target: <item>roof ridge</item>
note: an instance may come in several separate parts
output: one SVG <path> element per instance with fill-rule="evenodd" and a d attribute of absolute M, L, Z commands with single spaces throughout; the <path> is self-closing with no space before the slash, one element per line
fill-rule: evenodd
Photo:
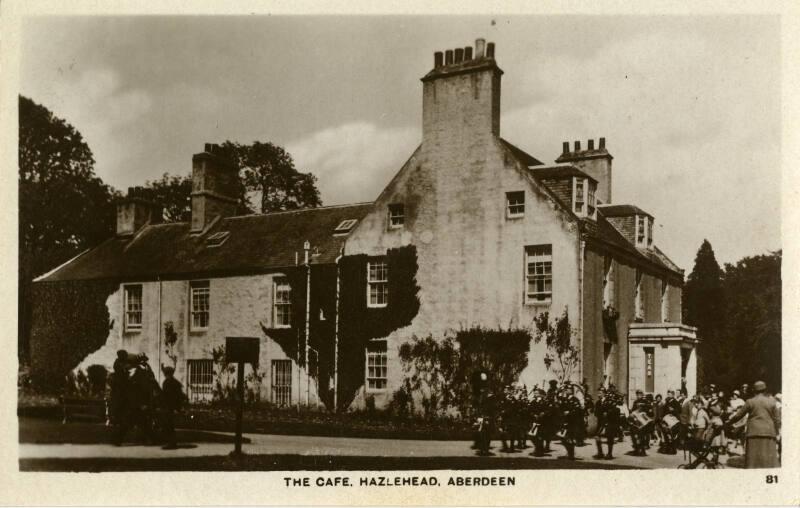
<path fill-rule="evenodd" d="M 322 210 L 340 208 L 369 205 L 374 204 L 374 201 L 367 201 L 363 202 L 338 205 L 332 205 L 316 207 L 311 207 L 289 210 L 285 210 L 266 213 L 257 213 L 225 217 L 224 220 L 233 219 L 239 219 L 259 217 L 281 215 L 281 214 L 298 213 L 310 211 Z"/>

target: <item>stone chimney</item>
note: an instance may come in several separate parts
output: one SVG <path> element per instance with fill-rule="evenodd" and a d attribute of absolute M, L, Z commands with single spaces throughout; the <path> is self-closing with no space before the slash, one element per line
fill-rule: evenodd
<path fill-rule="evenodd" d="M 191 195 L 192 205 L 191 232 L 203 231 L 216 217 L 225 217 L 235 215 L 237 208 L 238 169 L 235 164 L 223 155 L 219 145 L 211 144 L 206 144 L 204 151 L 194 155 L 192 159 L 192 191 Z"/>
<path fill-rule="evenodd" d="M 612 157 L 605 147 L 605 138 L 601 137 L 596 148 L 593 139 L 588 140 L 588 148 L 582 151 L 580 141 L 574 141 L 574 149 L 570 150 L 569 142 L 564 141 L 561 155 L 556 159 L 556 163 L 566 163 L 574 165 L 595 179 L 598 183 L 596 195 L 597 201 L 606 204 L 612 203 Z"/>
<path fill-rule="evenodd" d="M 162 219 L 163 210 L 161 206 L 152 201 L 149 190 L 141 187 L 130 187 L 126 196 L 119 201 L 117 205 L 117 221 L 116 232 L 118 236 L 129 236 L 134 234 L 146 225 L 160 223 Z"/>
<path fill-rule="evenodd" d="M 456 132 L 460 140 L 468 143 L 477 136 L 499 136 L 500 126 L 500 85 L 503 72 L 497 65 L 494 58 L 494 43 L 487 44 L 483 38 L 475 41 L 474 52 L 472 47 L 434 52 L 434 68 L 421 79 L 423 83 L 423 143 L 436 143 L 447 142 Z"/>

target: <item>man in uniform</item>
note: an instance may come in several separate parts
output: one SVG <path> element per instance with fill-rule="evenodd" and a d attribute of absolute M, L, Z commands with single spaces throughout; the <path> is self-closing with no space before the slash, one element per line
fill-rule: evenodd
<path fill-rule="evenodd" d="M 638 425 L 631 425 L 631 437 L 634 450 L 633 455 L 646 456 L 646 449 L 649 448 L 649 435 L 650 429 L 642 427 Z M 636 397 L 631 408 L 631 420 L 634 419 L 633 413 L 639 412 L 649 416 L 651 415 L 651 408 L 641 389 L 636 391 Z"/>
<path fill-rule="evenodd" d="M 574 453 L 576 441 L 581 432 L 583 425 L 583 410 L 580 402 L 574 393 L 574 389 L 571 385 L 567 385 L 562 392 L 562 395 L 559 402 L 559 407 L 565 431 L 562 439 L 562 443 L 568 454 L 561 458 L 575 459 Z"/>
<path fill-rule="evenodd" d="M 530 404 L 529 412 L 532 424 L 531 427 L 531 435 L 534 446 L 534 451 L 530 454 L 537 457 L 544 456 L 544 438 L 543 424 L 547 410 L 547 403 L 544 390 L 539 389 L 535 389 L 534 396 Z"/>
<path fill-rule="evenodd" d="M 677 452 L 675 441 L 677 437 L 676 432 L 680 432 L 680 429 L 670 429 L 662 421 L 655 423 L 661 426 L 664 439 L 658 452 L 664 454 L 676 454 Z M 676 399 L 674 390 L 668 390 L 666 399 L 664 400 L 663 411 L 663 416 L 671 416 L 679 420 L 681 411 L 681 403 Z"/>
<path fill-rule="evenodd" d="M 598 453 L 594 457 L 600 459 L 613 459 L 613 448 L 620 425 L 620 413 L 618 407 L 618 399 L 612 388 L 605 390 L 601 388 L 598 396 L 598 400 L 595 405 L 595 410 L 598 421 L 598 430 L 595 438 Z M 602 437 L 606 437 L 608 452 L 604 456 L 602 445 Z"/>
<path fill-rule="evenodd" d="M 174 416 L 175 412 L 180 410 L 185 397 L 181 383 L 174 378 L 174 368 L 170 366 L 166 366 L 161 369 L 166 377 L 162 385 L 161 397 L 162 415 L 162 427 L 165 443 L 164 449 L 177 449 L 174 421 Z"/>

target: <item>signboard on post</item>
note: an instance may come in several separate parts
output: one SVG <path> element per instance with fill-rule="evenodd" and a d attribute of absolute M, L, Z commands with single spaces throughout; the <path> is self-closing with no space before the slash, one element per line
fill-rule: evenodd
<path fill-rule="evenodd" d="M 234 455 L 242 455 L 242 432 L 244 397 L 244 369 L 245 363 L 250 363 L 254 369 L 258 366 L 260 340 L 256 337 L 226 337 L 226 363 L 237 363 L 237 389 L 238 401 L 236 418 L 235 443 Z"/>

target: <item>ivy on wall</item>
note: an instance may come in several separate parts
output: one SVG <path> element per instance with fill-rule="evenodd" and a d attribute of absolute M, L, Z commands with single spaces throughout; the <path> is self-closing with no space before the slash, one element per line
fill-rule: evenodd
<path fill-rule="evenodd" d="M 400 347 L 399 354 L 406 377 L 402 387 L 395 395 L 391 405 L 400 415 L 415 412 L 414 403 L 419 400 L 423 415 L 430 417 L 456 410 L 462 414 L 468 414 L 472 403 L 472 380 L 476 373 L 485 372 L 488 377 L 488 389 L 499 401 L 505 389 L 515 383 L 527 365 L 532 337 L 529 331 L 524 329 L 490 329 L 475 327 L 455 332 L 449 332 L 439 339 L 429 336 L 421 338 L 415 336 Z"/>
<path fill-rule="evenodd" d="M 410 324 L 419 311 L 420 303 L 418 296 L 420 288 L 417 284 L 416 277 L 418 267 L 416 246 L 406 246 L 388 250 L 386 257 L 388 272 L 388 301 L 385 307 L 373 308 L 367 307 L 367 262 L 371 259 L 365 255 L 344 256 L 340 261 L 341 288 L 340 293 L 339 364 L 339 408 L 347 408 L 365 381 L 365 349 L 370 340 L 386 337 L 394 331 Z"/>
<path fill-rule="evenodd" d="M 117 281 L 94 281 L 71 281 L 34 284 L 31 328 L 31 378 L 36 387 L 42 391 L 57 392 L 63 389 L 66 377 L 84 358 L 104 346 L 110 329 L 113 325 L 106 304 L 107 298 L 119 288 Z"/>

